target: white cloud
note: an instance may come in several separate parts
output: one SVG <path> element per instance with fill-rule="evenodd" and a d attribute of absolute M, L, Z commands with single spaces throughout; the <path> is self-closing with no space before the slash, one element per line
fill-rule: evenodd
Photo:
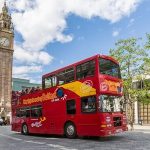
<path fill-rule="evenodd" d="M 13 78 L 18 78 L 30 80 L 30 76 L 27 74 L 15 74 L 14 73 Z"/>
<path fill-rule="evenodd" d="M 71 41 L 73 37 L 70 35 L 64 35 L 63 31 L 67 26 L 66 18 L 70 13 L 89 19 L 96 16 L 100 18 L 105 19 L 111 22 L 115 22 L 119 21 L 122 17 L 130 15 L 136 8 L 140 1 L 141 0 L 108 0 L 110 1 L 104 0 L 44 0 L 44 2 L 40 0 L 9 0 L 10 5 L 13 9 L 12 15 L 13 21 L 15 25 L 15 29 L 21 34 L 24 40 L 23 45 L 25 48 L 33 50 L 39 50 L 43 48 L 47 44 L 54 41 L 67 42 Z"/>
<path fill-rule="evenodd" d="M 69 12 L 73 13 L 82 17 L 89 18 L 91 18 L 95 16 L 108 20 L 112 22 L 115 22 L 121 19 L 122 17 L 127 16 L 136 9 L 137 6 L 140 1 L 141 0 L 75 0 L 77 1 L 71 0 L 67 0 L 66 5 L 67 5 L 66 10 Z"/>
<path fill-rule="evenodd" d="M 115 37 L 119 35 L 119 31 L 113 31 L 112 36 Z"/>
<path fill-rule="evenodd" d="M 14 51 L 14 56 L 15 60 L 19 63 L 25 63 L 24 66 L 14 67 L 14 74 L 20 73 L 24 73 L 40 71 L 43 68 L 36 68 L 36 66 L 32 66 L 32 64 L 36 64 L 43 65 L 50 63 L 52 61 L 53 57 L 43 50 L 46 45 L 52 42 L 58 41 L 63 43 L 72 41 L 73 37 L 72 35 L 68 35 L 64 34 L 64 30 L 67 28 L 67 24 L 66 19 L 70 14 L 74 14 L 83 18 L 91 19 L 93 17 L 98 17 L 109 21 L 113 23 L 118 21 L 125 16 L 129 16 L 133 11 L 135 11 L 138 5 L 141 0 L 43 0 L 45 1 L 39 0 L 8 0 L 9 8 L 11 8 L 12 18 L 15 27 L 15 31 L 19 33 L 23 37 L 23 41 L 20 45 L 16 45 Z M 0 0 L 0 10 L 3 5 L 4 0 Z M 120 33 L 114 31 L 114 36 L 116 36 Z"/>
<path fill-rule="evenodd" d="M 61 4 L 63 4 L 61 0 L 52 1 L 53 0 L 44 0 L 44 2 L 40 0 L 38 0 L 32 1 L 32 5 L 30 0 L 23 0 L 29 5 L 25 5 L 25 2 L 24 3 L 25 6 L 21 8 L 21 11 L 13 11 L 12 14 L 13 21 L 15 25 L 15 29 L 21 34 L 24 40 L 23 45 L 26 48 L 30 50 L 39 50 L 43 48 L 44 48 L 44 46 L 50 42 L 57 41 L 64 43 L 72 40 L 72 37 L 69 35 L 65 35 L 61 32 L 67 27 L 67 24 L 65 18 L 64 7 L 61 8 Z M 18 8 L 20 4 L 20 0 L 10 0 L 10 2 L 14 5 L 11 5 L 14 9 Z M 59 4 L 58 6 L 59 2 L 60 1 L 60 6 Z M 59 5 L 59 10 L 58 8 Z"/>
<path fill-rule="evenodd" d="M 35 79 L 37 80 L 33 79 L 30 79 L 30 83 L 42 84 L 41 83 L 41 79 Z"/>
<path fill-rule="evenodd" d="M 19 75 L 24 74 L 31 73 L 35 72 L 33 73 L 37 72 L 41 72 L 42 71 L 42 67 L 41 66 L 31 65 L 29 66 L 14 66 L 13 69 L 13 75 Z"/>
<path fill-rule="evenodd" d="M 1 10 L 1 9 L 3 5 L 4 1 L 0 1 L 0 12 Z"/>
<path fill-rule="evenodd" d="M 41 76 L 35 76 L 34 79 L 31 75 L 30 77 L 29 74 L 15 74 L 14 73 L 13 78 L 17 78 L 29 80 L 31 84 L 32 83 L 37 83 L 41 84 Z"/>
<path fill-rule="evenodd" d="M 14 49 L 15 49 L 14 54 L 14 59 L 18 61 L 17 62 L 21 63 L 32 64 L 32 63 L 41 64 L 45 65 L 51 63 L 53 59 L 53 57 L 46 52 L 44 51 L 33 51 L 27 50 L 18 45 L 15 44 Z"/>
<path fill-rule="evenodd" d="M 28 0 L 17 0 L 19 1 L 15 0 L 14 1 L 14 3 L 11 3 L 11 7 L 14 7 L 17 11 L 21 11 L 20 12 L 28 9 L 33 6 L 34 2 L 33 4 L 34 1 Z"/>

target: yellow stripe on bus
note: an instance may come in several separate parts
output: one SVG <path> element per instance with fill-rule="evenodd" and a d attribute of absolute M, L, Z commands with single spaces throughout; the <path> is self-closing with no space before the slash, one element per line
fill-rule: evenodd
<path fill-rule="evenodd" d="M 90 96 L 91 95 L 95 95 L 96 93 L 96 89 L 91 86 L 86 84 L 83 82 L 83 83 L 78 81 L 74 81 L 76 82 L 73 82 L 59 86 L 59 87 L 63 87 L 65 89 L 69 90 L 73 92 L 81 97 Z"/>

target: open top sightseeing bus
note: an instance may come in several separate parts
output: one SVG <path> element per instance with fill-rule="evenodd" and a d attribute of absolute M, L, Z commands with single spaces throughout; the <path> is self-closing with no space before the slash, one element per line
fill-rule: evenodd
<path fill-rule="evenodd" d="M 112 58 L 108 56 L 100 55 L 96 55 L 68 66 L 47 74 L 43 75 L 42 80 L 42 89 L 33 92 L 28 94 L 21 94 L 18 96 L 12 96 L 12 131 L 16 131 L 20 132 L 25 135 L 30 133 L 47 134 L 52 134 L 65 135 L 69 138 L 73 138 L 77 136 L 109 136 L 121 132 L 127 131 L 127 127 L 126 118 L 125 114 L 123 110 L 123 86 L 121 78 L 119 65 L 117 61 Z"/>

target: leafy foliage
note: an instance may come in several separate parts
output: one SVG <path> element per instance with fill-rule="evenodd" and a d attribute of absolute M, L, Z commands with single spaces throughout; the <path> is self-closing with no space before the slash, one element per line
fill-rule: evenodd
<path fill-rule="evenodd" d="M 147 40 L 144 46 L 140 42 L 143 40 L 140 38 L 131 38 L 120 40 L 115 43 L 116 48 L 114 49 L 110 49 L 110 55 L 119 61 L 122 75 L 122 79 L 124 80 L 124 96 L 126 104 L 131 108 L 128 108 L 132 110 L 128 111 L 131 113 L 129 118 L 130 118 L 129 122 L 130 122 L 132 126 L 134 121 L 133 118 L 133 104 L 135 101 L 139 101 L 145 103 L 150 103 L 150 84 L 149 80 L 147 80 L 148 75 L 150 75 L 150 58 L 149 54 L 150 46 L 150 34 L 147 34 Z M 140 81 L 141 82 L 143 86 L 139 89 L 133 85 L 138 81 Z"/>

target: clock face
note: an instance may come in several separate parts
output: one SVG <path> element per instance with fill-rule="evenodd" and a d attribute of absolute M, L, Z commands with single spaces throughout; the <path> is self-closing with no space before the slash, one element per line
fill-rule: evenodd
<path fill-rule="evenodd" d="M 0 46 L 8 47 L 10 44 L 10 42 L 8 38 L 4 37 L 0 37 Z"/>

